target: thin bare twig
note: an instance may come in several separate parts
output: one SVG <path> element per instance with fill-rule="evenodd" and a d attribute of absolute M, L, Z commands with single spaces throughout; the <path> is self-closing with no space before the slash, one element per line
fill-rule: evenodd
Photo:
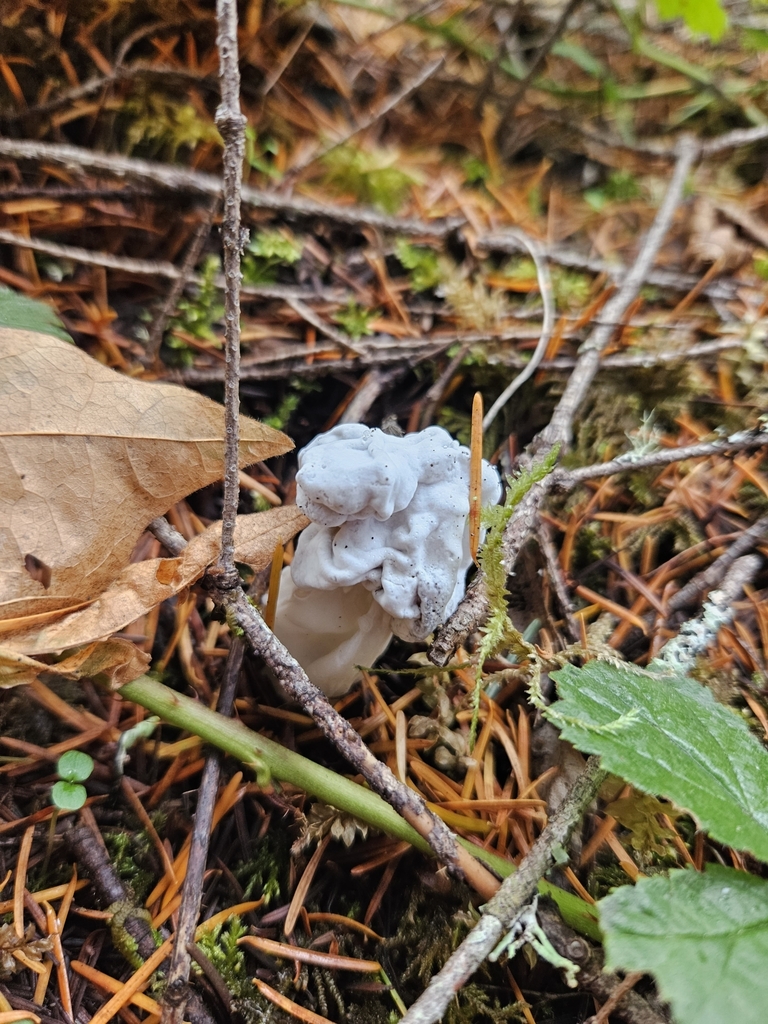
<path fill-rule="evenodd" d="M 517 871 L 506 879 L 494 897 L 484 906 L 481 920 L 453 954 L 402 1019 L 402 1024 L 431 1024 L 440 1020 L 457 992 L 492 951 L 536 893 L 538 882 L 554 863 L 554 850 L 566 844 L 572 832 L 595 797 L 606 775 L 597 757 L 592 756 L 561 806 L 520 864 Z"/>
<path fill-rule="evenodd" d="M 584 1024 L 609 1024 L 610 1015 L 615 1011 L 625 996 L 640 980 L 643 976 L 643 972 L 631 972 L 619 983 L 597 1013 L 587 1020 Z"/>
<path fill-rule="evenodd" d="M 200 911 L 211 827 L 220 778 L 222 757 L 219 751 L 208 751 L 199 788 L 187 869 L 182 889 L 182 897 L 170 966 L 163 1001 L 163 1024 L 182 1024 L 188 997 L 188 983 L 190 971 L 190 947 L 193 943 Z M 233 637 L 228 656 L 216 711 L 225 716 L 231 716 L 245 648 L 243 641 L 237 637 Z"/>
<path fill-rule="evenodd" d="M 580 632 L 575 617 L 573 604 L 570 597 L 565 577 L 552 536 L 552 530 L 547 522 L 541 521 L 537 533 L 537 540 L 545 561 L 550 580 L 562 612 L 566 632 L 570 641 L 575 642 L 580 639 Z"/>
<path fill-rule="evenodd" d="M 558 243 L 540 242 L 546 256 L 551 261 L 560 265 L 599 274 L 606 274 L 612 281 L 619 283 L 624 280 L 629 270 L 626 265 L 584 253 L 574 247 Z M 646 276 L 646 282 L 671 290 L 689 292 L 700 280 L 700 276 L 658 267 L 649 270 Z M 515 234 L 506 230 L 501 230 L 477 237 L 475 248 L 486 250 L 515 253 L 520 252 L 523 247 Z M 731 278 L 723 278 L 707 283 L 702 293 L 714 299 L 728 300 L 735 297 L 741 284 Z"/>
<path fill-rule="evenodd" d="M 325 695 L 311 683 L 303 669 L 270 630 L 259 613 L 249 604 L 241 590 L 224 592 L 212 589 L 212 596 L 231 613 L 252 649 L 264 659 L 289 697 L 299 703 L 304 711 L 311 716 L 320 730 L 364 778 L 371 788 L 384 798 L 430 844 L 438 859 L 457 877 L 466 881 L 486 899 L 498 890 L 498 882 L 481 864 L 457 843 L 454 836 L 441 819 L 429 810 L 421 796 L 399 781 L 388 767 L 372 754 L 356 731 L 331 705 Z"/>
<path fill-rule="evenodd" d="M 174 193 L 221 197 L 223 181 L 217 176 L 187 169 L 181 166 L 101 153 L 70 145 L 0 138 L 0 155 L 22 160 L 51 163 L 57 166 L 74 167 L 153 185 Z M 380 213 L 370 208 L 360 206 L 327 204 L 297 196 L 288 196 L 243 185 L 242 200 L 245 207 L 311 217 L 320 217 L 355 226 L 363 224 L 391 232 L 432 237 L 444 237 L 465 223 L 465 218 L 442 219 L 429 222 L 414 218 L 401 218 Z"/>
<path fill-rule="evenodd" d="M 184 275 L 183 269 L 168 261 L 144 260 L 115 255 L 104 251 L 91 250 L 38 238 L 23 236 L 6 229 L 0 229 L 0 243 L 41 252 L 58 259 L 67 259 L 87 265 L 98 266 L 131 274 L 153 278 L 164 278 L 175 281 L 186 279 L 187 284 L 202 284 L 202 278 L 194 274 Z M 275 284 L 241 286 L 241 295 L 286 301 L 290 298 L 318 298 L 330 301 L 343 301 L 348 293 L 337 289 L 317 289 Z M 213 280 L 218 287 L 224 287 L 224 278 L 221 274 Z"/>
<path fill-rule="evenodd" d="M 221 548 L 217 569 L 221 576 L 221 587 L 239 587 L 239 576 L 234 564 L 234 536 L 239 498 L 239 393 L 241 256 L 244 244 L 241 228 L 242 169 L 244 160 L 246 119 L 240 108 L 240 79 L 237 36 L 238 20 L 236 0 L 217 0 L 217 38 L 221 100 L 214 119 L 225 143 L 223 159 L 223 265 L 225 280 L 225 342 L 226 364 L 225 389 L 225 466 Z"/>
<path fill-rule="evenodd" d="M 292 309 L 308 323 L 330 338 L 338 345 L 357 356 L 361 356 L 361 351 L 351 340 L 348 336 L 330 325 L 312 309 L 299 299 L 290 298 L 286 301 Z"/>
<path fill-rule="evenodd" d="M 748 552 L 764 537 L 768 534 L 768 514 L 758 520 L 743 532 L 720 557 L 704 570 L 698 574 L 669 599 L 668 608 L 671 613 L 693 604 L 700 595 L 718 585 L 736 560 Z"/>
<path fill-rule="evenodd" d="M 218 199 L 209 205 L 208 210 L 196 229 L 179 273 L 162 306 L 152 323 L 149 333 L 146 355 L 148 361 L 155 361 L 158 357 L 166 327 L 176 308 L 179 300 L 194 270 L 210 232 L 211 227 L 218 205 Z"/>
<path fill-rule="evenodd" d="M 584 0 L 569 0 L 561 13 L 550 34 L 537 52 L 535 57 L 524 77 L 517 86 L 506 106 L 501 120 L 500 127 L 513 115 L 518 103 L 537 74 L 544 64 L 547 57 L 565 29 L 569 18 L 581 4 Z"/>
<path fill-rule="evenodd" d="M 221 546 L 215 574 L 222 592 L 240 587 L 240 580 L 234 561 L 234 536 L 239 498 L 239 395 L 241 254 L 243 246 L 241 227 L 241 192 L 246 120 L 240 109 L 240 79 L 237 42 L 238 16 L 236 0 L 217 0 L 217 39 L 221 101 L 216 113 L 216 123 L 225 143 L 223 162 L 224 186 L 223 243 L 225 287 L 225 345 L 226 355 L 224 489 Z M 187 1000 L 187 986 L 190 970 L 189 946 L 193 941 L 200 908 L 210 832 L 220 775 L 220 753 L 208 752 L 199 791 L 198 803 L 166 991 L 163 999 L 162 1024 L 182 1024 Z M 235 637 L 229 651 L 224 684 L 220 693 L 218 711 L 227 716 L 231 715 L 244 649 L 242 641 Z"/>
<path fill-rule="evenodd" d="M 573 419 L 586 394 L 599 366 L 601 355 L 643 283 L 668 230 L 680 201 L 687 177 L 700 152 L 698 144 L 692 137 L 684 136 L 677 143 L 677 160 L 666 195 L 646 236 L 637 258 L 617 293 L 609 299 L 597 319 L 597 326 L 582 347 L 577 365 L 567 385 L 549 424 L 541 433 L 539 443 L 549 449 L 556 444 L 569 445 L 571 437 Z"/>
<path fill-rule="evenodd" d="M 498 413 L 512 396 L 533 374 L 544 358 L 554 328 L 555 316 L 555 304 L 551 277 L 543 249 L 537 241 L 527 236 L 521 231 L 510 231 L 528 251 L 535 265 L 540 293 L 543 305 L 543 320 L 540 337 L 531 359 L 526 366 L 501 393 L 489 410 L 483 420 L 483 430 L 488 429 Z"/>

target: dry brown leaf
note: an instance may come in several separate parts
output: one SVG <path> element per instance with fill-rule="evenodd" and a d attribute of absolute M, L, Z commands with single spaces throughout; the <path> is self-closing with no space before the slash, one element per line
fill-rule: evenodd
<path fill-rule="evenodd" d="M 62 660 L 53 664 L 47 664 L 0 646 L 0 687 L 5 688 L 30 683 L 45 672 L 70 678 L 92 678 L 105 675 L 112 686 L 116 687 L 133 680 L 145 672 L 151 658 L 127 640 L 113 638 L 108 640 L 92 643 L 73 652 Z"/>
<path fill-rule="evenodd" d="M 112 585 L 87 607 L 71 613 L 47 625 L 24 626 L 3 636 L 3 646 L 8 651 L 31 656 L 77 647 L 108 637 L 137 619 L 156 605 L 194 583 L 218 557 L 222 522 L 216 522 L 191 541 L 180 556 L 173 558 L 156 558 L 128 565 L 118 576 Z M 296 506 L 285 506 L 267 511 L 238 517 L 235 535 L 236 560 L 251 565 L 257 570 L 265 568 L 270 562 L 277 543 L 284 544 L 309 522 Z"/>
<path fill-rule="evenodd" d="M 718 262 L 723 270 L 732 270 L 737 268 L 750 256 L 751 250 L 738 236 L 732 224 L 722 223 L 717 216 L 717 206 L 708 197 L 699 197 L 695 202 L 690 219 L 690 234 L 686 251 L 693 259 L 695 266 L 699 267 L 704 264 Z"/>
<path fill-rule="evenodd" d="M 224 421 L 222 406 L 181 386 L 132 380 L 100 364 L 73 345 L 46 334 L 7 328 L 0 333 L 0 620 L 70 607 L 97 597 L 128 563 L 134 544 L 148 523 L 186 495 L 222 477 Z M 240 417 L 242 466 L 288 451 L 293 445 L 284 434 L 247 417 Z"/>

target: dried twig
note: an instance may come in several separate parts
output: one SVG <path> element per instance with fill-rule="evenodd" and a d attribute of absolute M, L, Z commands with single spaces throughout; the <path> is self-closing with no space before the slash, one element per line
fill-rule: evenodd
<path fill-rule="evenodd" d="M 243 246 L 241 230 L 241 192 L 246 120 L 240 108 L 240 79 L 237 42 L 238 16 L 236 0 L 217 0 L 217 19 L 221 101 L 216 114 L 216 122 L 224 141 L 224 194 L 223 239 L 225 286 L 225 346 L 226 352 L 224 490 L 220 555 L 215 570 L 218 586 L 224 591 L 239 588 L 240 580 L 234 561 L 234 536 L 239 498 L 239 395 L 241 254 Z M 199 793 L 198 804 L 166 991 L 163 1000 L 162 1024 L 182 1024 L 187 1000 L 187 986 L 190 970 L 189 945 L 193 942 L 200 906 L 209 839 L 220 775 L 220 754 L 208 752 Z M 233 638 L 228 657 L 225 681 L 220 694 L 218 712 L 231 716 L 244 647 L 240 640 Z"/>
<path fill-rule="evenodd" d="M 197 227 L 177 277 L 150 328 L 146 354 L 148 361 L 155 361 L 158 356 L 167 324 L 175 311 L 179 300 L 195 268 L 209 234 L 219 201 L 214 201 Z"/>
<path fill-rule="evenodd" d="M 347 335 L 330 325 L 312 309 L 299 299 L 289 298 L 286 303 L 300 316 L 319 331 L 332 339 L 336 344 L 358 357 L 362 354 L 360 350 Z"/>
<path fill-rule="evenodd" d="M 743 532 L 720 557 L 704 570 L 698 574 L 669 599 L 668 608 L 670 612 L 678 611 L 694 603 L 700 595 L 718 585 L 736 560 L 747 553 L 764 537 L 768 534 L 768 514 L 758 520 Z"/>
<path fill-rule="evenodd" d="M 189 995 L 187 988 L 190 970 L 190 947 L 193 942 L 200 910 L 210 834 L 221 771 L 221 754 L 215 750 L 207 754 L 199 789 L 188 864 L 182 890 L 182 897 L 170 966 L 163 1001 L 163 1024 L 179 1024 L 183 1019 Z M 237 684 L 244 654 L 244 643 L 235 636 L 231 644 L 216 710 L 222 715 L 230 716 L 233 710 Z"/>
<path fill-rule="evenodd" d="M 421 796 L 400 782 L 386 765 L 372 754 L 354 728 L 332 707 L 323 693 L 312 684 L 301 667 L 269 629 L 261 616 L 246 599 L 242 591 L 213 591 L 212 595 L 234 618 L 252 649 L 264 659 L 289 697 L 299 703 L 304 711 L 311 716 L 320 730 L 364 778 L 374 791 L 378 793 L 429 843 L 439 860 L 457 877 L 465 880 L 487 899 L 498 889 L 498 883 L 482 865 L 456 842 L 455 838 L 443 821 L 429 810 Z"/>
<path fill-rule="evenodd" d="M 185 275 L 183 269 L 168 261 L 143 260 L 115 255 L 111 253 L 58 243 L 38 238 L 23 236 L 6 229 L 0 229 L 0 243 L 44 253 L 58 259 L 67 259 L 87 265 L 98 266 L 139 276 L 154 278 L 165 278 L 173 281 L 184 280 L 188 284 L 202 284 L 202 279 L 196 274 Z M 286 301 L 290 298 L 318 298 L 342 302 L 347 293 L 333 289 L 320 290 L 276 284 L 241 286 L 241 295 Z M 221 275 L 214 280 L 218 286 L 223 287 L 225 279 Z"/>
<path fill-rule="evenodd" d="M 483 420 L 483 430 L 488 429 L 498 413 L 517 390 L 530 378 L 541 363 L 545 355 L 551 338 L 555 320 L 555 304 L 551 277 L 543 250 L 537 241 L 518 231 L 509 233 L 515 235 L 530 254 L 535 264 L 539 288 L 544 310 L 541 334 L 534 352 L 526 366 L 501 393 L 489 410 Z"/>
<path fill-rule="evenodd" d="M 606 774 L 597 757 L 591 756 L 568 796 L 520 864 L 517 871 L 506 879 L 497 893 L 485 906 L 480 921 L 449 959 L 439 973 L 432 978 L 427 988 L 403 1017 L 402 1024 L 431 1024 L 440 1020 L 457 992 L 492 951 L 536 893 L 538 882 L 554 863 L 553 850 L 566 844 L 573 830 L 594 798 Z"/>
<path fill-rule="evenodd" d="M 500 128 L 504 126 L 507 121 L 514 113 L 518 103 L 535 77 L 542 68 L 547 57 L 565 29 L 570 16 L 574 13 L 584 0 L 570 0 L 565 6 L 547 38 L 537 52 L 535 57 L 525 75 L 518 84 L 507 104 L 501 119 Z"/>
<path fill-rule="evenodd" d="M 597 318 L 598 324 L 582 347 L 577 365 L 553 414 L 551 421 L 540 436 L 539 444 L 550 448 L 556 444 L 570 444 L 573 419 L 586 394 L 599 366 L 601 355 L 643 283 L 668 230 L 679 203 L 687 177 L 700 152 L 697 142 L 686 135 L 679 140 L 677 147 L 677 160 L 666 195 L 646 236 L 638 256 L 617 293 L 611 297 Z"/>
<path fill-rule="evenodd" d="M 156 186 L 173 193 L 221 197 L 223 181 L 217 176 L 157 162 L 99 153 L 76 146 L 0 138 L 0 155 L 22 160 L 40 161 L 66 167 L 80 167 L 87 171 L 103 173 Z M 363 206 L 327 204 L 296 196 L 291 197 L 243 185 L 242 200 L 245 207 L 308 217 L 319 217 L 355 226 L 362 224 L 391 232 L 432 237 L 444 237 L 465 223 L 464 217 L 427 222 L 414 218 L 398 218 Z"/>
<path fill-rule="evenodd" d="M 240 78 L 237 41 L 238 17 L 235 0 L 217 0 L 219 71 L 221 101 L 216 113 L 216 123 L 225 143 L 223 162 L 223 265 L 225 280 L 225 337 L 226 369 L 224 402 L 225 406 L 225 466 L 221 550 L 217 569 L 221 574 L 221 587 L 239 587 L 239 576 L 234 564 L 234 536 L 239 496 L 239 393 L 241 256 L 244 243 L 241 231 L 241 199 L 246 119 L 240 108 Z"/>
<path fill-rule="evenodd" d="M 138 954 L 146 960 L 156 952 L 156 944 L 149 916 L 144 908 L 138 905 L 131 909 L 132 899 L 129 891 L 119 877 L 99 836 L 85 824 L 64 831 L 63 837 L 68 850 L 91 880 L 100 903 L 106 908 L 116 904 L 121 908 L 122 928 L 135 943 Z M 197 995 L 193 993 L 186 1006 L 187 1018 L 194 1024 L 213 1024 L 213 1019 Z"/>

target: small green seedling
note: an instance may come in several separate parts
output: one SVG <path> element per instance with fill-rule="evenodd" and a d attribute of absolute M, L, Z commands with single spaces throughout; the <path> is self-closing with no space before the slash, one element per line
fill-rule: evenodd
<path fill-rule="evenodd" d="M 50 825 L 46 853 L 42 869 L 43 874 L 46 873 L 52 850 L 58 818 L 61 811 L 78 811 L 84 806 L 87 796 L 86 789 L 81 783 L 91 776 L 95 762 L 89 755 L 81 751 L 72 750 L 63 754 L 57 761 L 56 770 L 60 780 L 52 787 L 51 798 L 54 807 Z"/>
<path fill-rule="evenodd" d="M 58 760 L 56 768 L 60 781 L 55 784 L 51 793 L 52 800 L 57 810 L 77 811 L 85 804 L 87 794 L 85 788 L 81 783 L 91 776 L 94 765 L 93 759 L 87 754 L 81 751 L 72 750 L 63 754 Z"/>

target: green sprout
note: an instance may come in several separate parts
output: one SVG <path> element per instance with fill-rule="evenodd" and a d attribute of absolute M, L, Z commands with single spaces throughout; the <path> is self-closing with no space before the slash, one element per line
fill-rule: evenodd
<path fill-rule="evenodd" d="M 86 753 L 76 750 L 72 750 L 63 754 L 58 760 L 56 769 L 60 779 L 54 786 L 51 793 L 51 797 L 57 811 L 77 811 L 84 805 L 87 795 L 85 788 L 81 783 L 90 777 L 94 766 L 93 759 Z"/>
<path fill-rule="evenodd" d="M 89 754 L 76 750 L 64 752 L 57 762 L 56 769 L 59 779 L 51 789 L 51 799 L 54 806 L 50 824 L 47 847 L 42 869 L 43 876 L 46 873 L 52 850 L 58 818 L 61 811 L 78 811 L 84 806 L 87 796 L 86 789 L 81 783 L 90 777 L 95 763 Z"/>

